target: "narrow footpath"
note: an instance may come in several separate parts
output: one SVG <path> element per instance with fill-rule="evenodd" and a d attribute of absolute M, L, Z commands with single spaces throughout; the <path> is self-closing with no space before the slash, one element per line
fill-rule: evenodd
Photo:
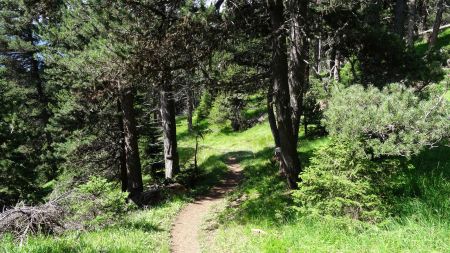
<path fill-rule="evenodd" d="M 176 219 L 171 232 L 171 252 L 176 253 L 199 253 L 200 251 L 199 235 L 202 223 L 207 215 L 211 207 L 224 199 L 226 194 L 234 189 L 237 185 L 242 177 L 242 169 L 233 156 L 227 159 L 227 163 L 229 170 L 225 177 L 219 184 L 212 188 L 208 194 L 196 198 L 195 201 L 187 205 L 180 213 Z"/>

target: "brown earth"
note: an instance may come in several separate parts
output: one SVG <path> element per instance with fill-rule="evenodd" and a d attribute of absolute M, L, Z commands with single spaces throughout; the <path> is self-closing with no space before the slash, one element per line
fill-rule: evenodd
<path fill-rule="evenodd" d="M 208 194 L 196 198 L 195 201 L 187 205 L 179 214 L 174 223 L 171 233 L 171 252 L 176 253 L 196 253 L 201 252 L 200 245 L 198 237 L 201 230 L 201 226 L 211 207 L 223 200 L 226 194 L 236 187 L 242 177 L 242 170 L 235 157 L 230 157 L 227 162 L 229 170 L 225 177 L 219 184 L 212 188 Z"/>

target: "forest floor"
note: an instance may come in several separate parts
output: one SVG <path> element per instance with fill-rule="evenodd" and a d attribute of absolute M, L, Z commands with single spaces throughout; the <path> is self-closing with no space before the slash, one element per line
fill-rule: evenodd
<path fill-rule="evenodd" d="M 229 170 L 222 181 L 217 185 L 212 188 L 208 194 L 198 197 L 184 208 L 177 217 L 171 232 L 171 250 L 175 253 L 194 253 L 201 252 L 199 238 L 199 234 L 202 228 L 202 224 L 213 206 L 225 200 L 225 195 L 237 186 L 242 177 L 242 168 L 238 163 L 236 157 L 228 157 L 227 164 Z"/>

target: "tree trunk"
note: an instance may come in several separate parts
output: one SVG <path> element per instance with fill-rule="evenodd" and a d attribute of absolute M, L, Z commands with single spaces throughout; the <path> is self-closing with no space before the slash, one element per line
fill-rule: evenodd
<path fill-rule="evenodd" d="M 193 115 L 193 90 L 188 87 L 188 89 L 186 91 L 187 94 L 185 95 L 187 96 L 186 101 L 187 111 L 187 115 L 188 131 L 191 132 L 192 132 L 193 128 L 193 119 L 192 121 Z"/>
<path fill-rule="evenodd" d="M 321 58 L 322 42 L 320 37 L 315 40 L 314 53 L 314 58 L 315 72 L 316 76 L 319 76 L 321 71 L 321 67 L 320 62 Z"/>
<path fill-rule="evenodd" d="M 123 120 L 122 107 L 119 99 L 117 102 L 119 116 L 118 117 L 118 125 L 120 133 L 119 134 L 119 144 L 120 142 L 119 159 L 120 176 L 121 184 L 121 188 L 123 192 L 127 191 L 128 187 L 127 186 L 128 182 L 127 173 L 127 169 L 125 148 L 125 136 L 123 124 L 124 122 Z"/>
<path fill-rule="evenodd" d="M 161 88 L 160 95 L 160 106 L 162 126 L 163 132 L 164 148 L 165 170 L 165 177 L 169 179 L 173 178 L 180 171 L 179 164 L 179 158 L 177 148 L 176 129 L 175 110 L 175 106 L 172 88 L 170 81 L 165 80 Z"/>
<path fill-rule="evenodd" d="M 404 35 L 405 11 L 406 5 L 406 0 L 396 0 L 396 3 L 394 9 L 395 13 L 394 14 L 394 32 L 400 36 L 402 39 Z"/>
<path fill-rule="evenodd" d="M 341 59 L 340 52 L 337 50 L 336 50 L 334 63 L 333 74 L 333 79 L 338 82 L 340 81 L 340 73 Z"/>
<path fill-rule="evenodd" d="M 427 0 L 417 0 L 417 17 L 420 18 L 418 25 L 420 31 L 426 30 L 426 25 L 428 18 L 427 4 L 425 1 Z"/>
<path fill-rule="evenodd" d="M 291 189 L 296 189 L 300 170 L 300 161 L 297 152 L 297 143 L 293 132 L 292 111 L 290 105 L 291 98 L 289 90 L 287 53 L 286 40 L 286 35 L 283 29 L 283 25 L 285 21 L 283 14 L 284 8 L 282 0 L 268 0 L 268 7 L 270 12 L 272 28 L 272 62 L 271 66 L 272 72 L 272 78 L 274 93 L 274 103 L 276 111 L 276 119 L 280 143 L 280 150 L 281 156 L 285 165 L 286 174 L 288 185 Z"/>
<path fill-rule="evenodd" d="M 286 170 L 285 168 L 286 166 L 283 160 L 281 153 L 280 142 L 280 138 L 276 122 L 273 105 L 273 85 L 271 84 L 270 83 L 269 88 L 267 95 L 267 99 L 268 119 L 269 123 L 274 141 L 275 145 L 275 150 L 274 155 L 276 159 L 279 163 L 279 175 L 283 177 L 286 177 Z"/>
<path fill-rule="evenodd" d="M 441 24 L 442 16 L 444 9 L 444 0 L 438 0 L 436 7 L 436 16 L 435 21 L 433 25 L 433 30 L 429 38 L 429 46 L 430 48 L 435 46 L 437 39 L 439 31 L 440 26 Z"/>
<path fill-rule="evenodd" d="M 275 148 L 279 148 L 280 146 L 280 139 L 276 122 L 273 105 L 273 84 L 269 85 L 269 89 L 267 95 L 267 102 L 268 118 L 269 124 L 271 129 L 275 144 Z"/>
<path fill-rule="evenodd" d="M 306 0 L 290 0 L 288 3 L 290 15 L 290 43 L 289 52 L 290 56 L 289 69 L 289 82 L 290 102 L 292 110 L 292 119 L 294 140 L 297 144 L 300 124 L 300 119 L 302 112 L 303 97 L 308 85 L 309 78 L 308 77 L 308 66 L 307 62 L 308 60 L 309 46 L 306 29 L 308 1 Z"/>
<path fill-rule="evenodd" d="M 143 187 L 141 167 L 138 145 L 138 132 L 137 132 L 135 115 L 133 103 L 134 103 L 134 97 L 133 90 L 129 87 L 122 87 L 119 81 L 120 101 L 122 109 L 123 119 L 123 125 L 125 144 L 126 165 L 127 171 L 127 188 L 130 195 L 129 197 L 135 202 L 140 196 L 143 191 Z"/>
<path fill-rule="evenodd" d="M 409 46 L 413 46 L 414 42 L 415 33 L 416 29 L 416 0 L 408 0 L 408 26 L 407 45 Z"/>
<path fill-rule="evenodd" d="M 329 78 L 334 77 L 335 60 L 336 58 L 336 46 L 333 44 L 331 44 L 331 47 L 329 55 Z"/>

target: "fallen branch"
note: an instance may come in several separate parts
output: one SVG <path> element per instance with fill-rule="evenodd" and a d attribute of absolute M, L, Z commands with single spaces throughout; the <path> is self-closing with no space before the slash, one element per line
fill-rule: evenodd
<path fill-rule="evenodd" d="M 0 213 L 0 236 L 10 232 L 16 239 L 20 240 L 20 244 L 22 244 L 29 234 L 44 233 L 56 233 L 64 230 L 64 226 L 62 222 L 65 212 L 58 202 L 65 197 L 61 197 L 41 205 L 35 206 L 27 206 L 20 202 L 14 207 L 6 210 Z"/>
<path fill-rule="evenodd" d="M 426 34 L 429 33 L 430 33 L 434 30 L 433 29 L 429 29 L 429 30 L 422 31 L 417 34 L 421 36 Z M 447 25 L 440 26 L 439 29 L 440 30 L 445 29 L 450 27 L 450 24 L 445 24 Z"/>

